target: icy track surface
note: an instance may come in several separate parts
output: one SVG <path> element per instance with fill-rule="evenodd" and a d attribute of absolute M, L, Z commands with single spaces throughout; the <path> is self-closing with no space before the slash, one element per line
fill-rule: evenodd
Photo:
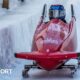
<path fill-rule="evenodd" d="M 12 74 L 8 75 L 1 75 L 0 73 L 0 80 L 79 80 L 80 78 L 80 69 L 78 69 L 74 76 L 74 78 L 70 78 L 69 76 L 70 72 L 69 70 L 64 70 L 54 71 L 48 72 L 44 70 L 33 69 L 32 68 L 29 72 L 30 77 L 26 79 L 23 79 L 21 74 L 25 64 L 31 64 L 32 62 L 33 61 L 28 61 L 17 59 L 14 58 L 14 54 L 15 52 L 26 51 L 30 51 L 31 47 L 32 37 L 34 33 L 36 27 L 39 21 L 44 3 L 46 3 L 50 5 L 51 4 L 63 4 L 65 7 L 67 12 L 67 16 L 66 19 L 69 20 L 70 20 L 70 5 L 71 3 L 74 4 L 74 5 L 76 16 L 77 21 L 76 22 L 78 41 L 78 46 L 77 50 L 79 53 L 80 49 L 79 51 L 80 43 L 80 35 L 79 37 L 80 29 L 80 20 L 79 22 L 80 18 L 79 16 L 80 12 L 80 1 L 78 0 L 72 0 L 72 3 L 71 0 L 40 0 L 26 0 L 26 2 L 22 4 L 19 4 L 17 3 L 14 8 L 12 7 L 7 11 L 6 9 L 2 9 L 0 8 L 1 13 L 0 14 L 0 67 L 3 68 L 12 68 L 13 70 L 12 69 Z M 71 60 L 71 63 L 74 63 L 75 61 L 76 60 Z M 12 3 L 13 2 L 11 2 L 10 7 Z M 13 0 L 15 1 L 17 1 L 17 0 Z M 10 0 L 12 1 L 14 1 L 12 0 Z M 0 0 L 1 1 L 3 0 Z"/>

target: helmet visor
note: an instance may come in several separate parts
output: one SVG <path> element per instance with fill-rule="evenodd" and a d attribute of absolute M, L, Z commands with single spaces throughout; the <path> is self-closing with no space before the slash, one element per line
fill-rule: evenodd
<path fill-rule="evenodd" d="M 61 10 L 51 10 L 50 13 L 50 17 L 55 18 L 59 18 L 64 16 L 65 15 L 65 11 Z"/>

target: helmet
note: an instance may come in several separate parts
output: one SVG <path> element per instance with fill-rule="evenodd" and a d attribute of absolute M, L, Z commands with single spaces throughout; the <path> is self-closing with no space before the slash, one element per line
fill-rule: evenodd
<path fill-rule="evenodd" d="M 49 11 L 49 18 L 50 20 L 56 18 L 64 20 L 65 18 L 65 14 L 66 16 L 65 11 L 65 10 L 63 6 L 61 5 L 51 5 Z"/>

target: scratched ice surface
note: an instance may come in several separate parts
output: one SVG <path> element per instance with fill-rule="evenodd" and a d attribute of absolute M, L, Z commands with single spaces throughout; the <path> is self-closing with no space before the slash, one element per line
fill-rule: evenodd
<path fill-rule="evenodd" d="M 8 75 L 1 75 L 0 73 L 0 80 L 79 80 L 80 78 L 80 69 L 78 69 L 74 76 L 74 78 L 70 78 L 69 75 L 70 71 L 69 70 L 65 71 L 67 70 L 60 71 L 62 70 L 58 71 L 53 71 L 49 72 L 42 70 L 35 69 L 31 69 L 29 72 L 30 77 L 27 79 L 23 79 L 21 75 L 22 70 L 25 64 L 30 64 L 33 62 L 31 61 L 27 61 L 19 59 L 15 59 L 14 57 L 14 53 L 16 52 L 25 51 L 30 51 L 32 39 L 33 34 L 35 30 L 37 24 L 39 20 L 41 13 L 43 4 L 46 3 L 51 4 L 55 4 L 55 3 L 59 4 L 59 3 L 64 5 L 66 9 L 67 13 L 67 15 L 66 19 L 69 20 L 70 20 L 69 18 L 71 17 L 70 12 L 70 4 L 73 3 L 74 5 L 76 16 L 77 21 L 76 22 L 77 31 L 78 41 L 78 46 L 77 51 L 80 51 L 79 49 L 80 45 L 80 35 L 79 37 L 80 29 L 80 20 L 79 22 L 80 18 L 79 16 L 80 12 L 80 1 L 78 0 L 47 0 L 26 0 L 26 4 L 25 2 L 23 6 L 23 4 L 20 4 L 16 1 L 18 0 L 10 0 L 10 2 L 11 9 L 8 11 L 4 9 L 2 9 L 0 8 L 1 11 L 0 16 L 1 17 L 0 20 L 0 68 L 12 68 L 13 70 L 12 69 L 12 74 Z M 71 63 L 75 62 L 75 60 L 72 60 Z M 12 6 L 11 5 L 14 5 L 15 2 L 15 8 Z M 3 0 L 0 0 L 1 1 Z"/>

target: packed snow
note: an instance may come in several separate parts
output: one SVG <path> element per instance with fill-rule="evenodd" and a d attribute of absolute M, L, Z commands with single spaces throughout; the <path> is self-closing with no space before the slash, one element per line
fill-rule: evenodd
<path fill-rule="evenodd" d="M 29 52 L 31 48 L 32 41 L 32 37 L 36 28 L 37 25 L 40 19 L 41 13 L 42 13 L 42 9 L 44 4 L 47 3 L 48 6 L 50 6 L 50 4 L 60 4 L 64 5 L 67 13 L 66 12 L 67 17 L 66 18 L 69 23 L 71 16 L 70 8 L 70 4 L 74 4 L 75 13 L 76 17 L 76 23 L 78 39 L 78 46 L 77 50 L 79 53 L 80 39 L 79 33 L 80 27 L 79 28 L 80 22 L 79 23 L 80 18 L 79 16 L 80 8 L 79 10 L 80 5 L 80 1 L 78 0 L 73 0 L 71 3 L 71 0 L 63 1 L 65 0 L 25 0 L 25 3 L 21 4 L 21 2 L 17 0 L 10 0 L 10 4 L 9 5 L 10 9 L 9 10 L 1 8 L 2 0 L 0 0 L 0 68 L 9 68 L 13 69 L 12 72 L 12 74 L 6 75 L 1 75 L 0 73 L 0 80 L 24 80 L 22 77 L 21 74 L 25 64 L 30 64 L 33 62 L 31 61 L 27 61 L 19 59 L 14 58 L 14 53 L 16 52 L 25 51 Z M 70 71 L 53 71 L 49 72 L 42 70 L 35 69 L 31 69 L 29 73 L 30 74 L 30 78 L 26 79 L 25 80 L 43 80 L 76 80 L 74 79 L 79 80 L 80 78 L 79 73 L 80 75 L 80 68 L 76 73 L 74 78 L 72 78 L 68 77 Z M 74 61 L 75 60 L 70 61 L 73 63 Z M 67 73 L 67 77 L 66 75 Z"/>

